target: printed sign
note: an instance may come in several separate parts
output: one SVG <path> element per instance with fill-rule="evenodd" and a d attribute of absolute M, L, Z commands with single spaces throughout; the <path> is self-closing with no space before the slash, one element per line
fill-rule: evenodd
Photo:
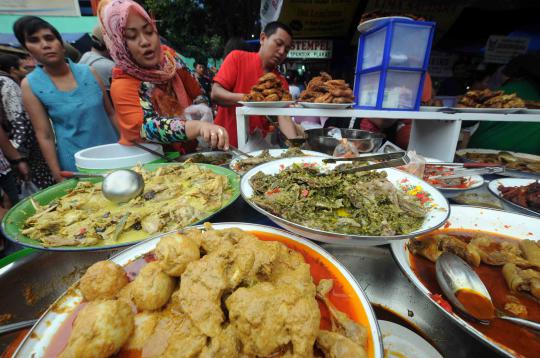
<path fill-rule="evenodd" d="M 485 47 L 485 62 L 503 64 L 507 63 L 516 56 L 526 53 L 528 49 L 529 42 L 528 38 L 497 36 L 494 35 L 489 37 Z"/>
<path fill-rule="evenodd" d="M 333 46 L 331 40 L 294 40 L 292 47 L 288 54 L 287 58 L 307 58 L 330 59 L 332 56 L 332 50 Z"/>

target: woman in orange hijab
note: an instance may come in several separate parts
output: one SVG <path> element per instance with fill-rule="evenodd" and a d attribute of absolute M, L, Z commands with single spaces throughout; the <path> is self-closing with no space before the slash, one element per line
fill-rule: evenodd
<path fill-rule="evenodd" d="M 116 64 L 112 74 L 111 94 L 120 128 L 120 143 L 129 145 L 133 142 L 147 141 L 168 144 L 201 137 L 212 147 L 228 149 L 228 137 L 226 129 L 203 120 L 186 120 L 186 115 L 212 120 L 211 109 L 201 104 L 195 105 L 203 93 L 196 79 L 177 55 L 174 50 L 161 44 L 155 23 L 140 5 L 130 0 L 113 0 L 109 2 L 101 1 L 99 11 L 99 18 L 107 48 Z"/>

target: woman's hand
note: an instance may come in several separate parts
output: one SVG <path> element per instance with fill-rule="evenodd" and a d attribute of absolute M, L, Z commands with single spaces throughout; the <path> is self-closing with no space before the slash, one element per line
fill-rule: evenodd
<path fill-rule="evenodd" d="M 206 143 L 212 148 L 216 148 L 226 150 L 229 148 L 229 143 L 228 134 L 226 130 L 221 126 L 205 122 L 200 121 L 199 136 L 203 138 Z"/>
<path fill-rule="evenodd" d="M 25 161 L 20 161 L 16 166 L 17 170 L 23 179 L 25 181 L 31 180 L 30 179 L 30 169 L 28 163 Z"/>

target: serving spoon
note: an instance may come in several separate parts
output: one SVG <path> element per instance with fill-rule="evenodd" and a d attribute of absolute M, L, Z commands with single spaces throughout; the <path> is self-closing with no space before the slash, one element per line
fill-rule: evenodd
<path fill-rule="evenodd" d="M 477 274 L 466 262 L 459 257 L 449 252 L 445 252 L 440 256 L 436 262 L 436 275 L 437 281 L 447 299 L 457 308 L 461 311 L 485 324 L 490 320 L 497 317 L 540 332 L 540 323 L 534 322 L 529 320 L 508 316 L 494 307 L 489 293 L 486 287 Z"/>
<path fill-rule="evenodd" d="M 109 200 L 116 203 L 120 203 L 127 202 L 143 193 L 144 187 L 144 181 L 142 175 L 132 170 L 127 169 L 123 169 L 104 174 L 94 174 L 64 171 L 60 172 L 60 175 L 65 178 L 103 178 L 102 189 L 103 195 Z"/>

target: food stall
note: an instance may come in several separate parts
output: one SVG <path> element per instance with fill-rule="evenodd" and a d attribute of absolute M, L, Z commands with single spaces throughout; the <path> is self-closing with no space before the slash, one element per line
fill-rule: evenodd
<path fill-rule="evenodd" d="M 540 231 L 538 179 L 540 175 L 538 156 L 492 151 L 455 151 L 462 120 L 540 122 L 540 115 L 531 109 L 421 108 L 417 110 L 351 109 L 352 89 L 343 81 L 322 77 L 304 93 L 302 107 L 289 107 L 291 97 L 274 77 L 265 75 L 237 109 L 239 150 L 230 161 L 207 164 L 191 157 L 183 163 L 149 163 L 132 168 L 145 184 L 141 194 L 124 202 L 112 202 L 104 197 L 100 179 L 68 180 L 39 192 L 15 205 L 2 220 L 2 232 L 12 241 L 35 250 L 26 250 L 0 261 L 0 286 L 7 287 L 1 299 L 0 330 L 11 333 L 0 338 L 7 357 L 79 356 L 83 352 L 99 351 L 100 356 L 178 356 L 189 347 L 194 356 L 217 357 L 293 355 L 327 357 L 346 348 L 354 357 L 419 357 L 522 356 L 533 357 L 539 351 L 540 341 L 531 321 L 540 321 Z M 397 152 L 338 157 L 305 147 L 244 152 L 250 115 L 414 119 L 410 148 L 426 157 L 419 160 L 413 153 Z M 438 277 L 438 264 L 443 257 L 455 257 L 477 273 L 489 293 L 472 290 L 465 281 L 453 280 L 456 289 L 448 294 Z M 488 188 L 496 204 L 501 200 L 507 211 L 457 204 L 454 195 Z M 79 166 L 90 173 L 103 170 L 97 167 Z M 372 152 L 383 143 L 372 144 L 363 151 Z M 314 89 L 327 86 L 324 95 Z"/>

